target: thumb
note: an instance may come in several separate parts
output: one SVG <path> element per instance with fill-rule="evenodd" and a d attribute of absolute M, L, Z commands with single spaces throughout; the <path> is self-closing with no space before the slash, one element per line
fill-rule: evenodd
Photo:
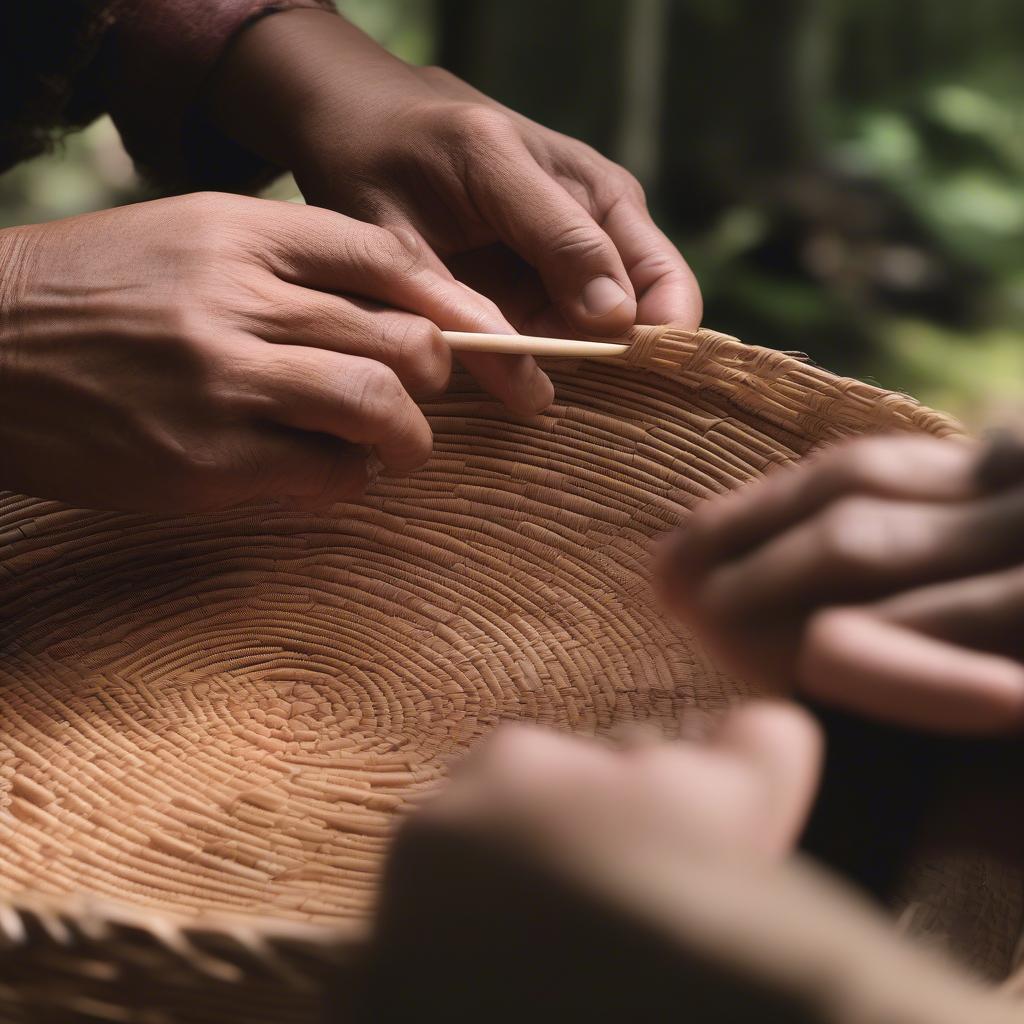
<path fill-rule="evenodd" d="M 625 333 L 635 322 L 637 306 L 634 290 L 615 244 L 582 205 L 540 167 L 522 143 L 506 141 L 502 162 L 490 173 L 473 182 L 474 202 L 502 241 L 537 270 L 553 303 L 559 308 L 569 323 L 584 335 L 612 336 Z"/>
<path fill-rule="evenodd" d="M 730 752 L 746 760 L 754 769 L 763 794 L 763 815 L 754 838 L 762 852 L 772 856 L 781 856 L 792 850 L 804 826 L 819 782 L 823 752 L 823 737 L 817 722 L 800 707 L 785 702 L 760 700 L 751 702 L 731 712 L 722 722 L 718 731 L 709 741 L 716 749 Z"/>

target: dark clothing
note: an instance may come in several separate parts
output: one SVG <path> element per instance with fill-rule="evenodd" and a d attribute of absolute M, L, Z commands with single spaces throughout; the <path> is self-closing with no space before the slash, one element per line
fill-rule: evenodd
<path fill-rule="evenodd" d="M 126 147 L 142 173 L 167 191 L 256 188 L 275 170 L 214 131 L 196 112 L 195 105 L 203 83 L 233 34 L 253 18 L 288 8 L 334 8 L 331 0 L 0 0 L 0 172 L 47 149 L 54 139 L 69 130 L 84 126 L 106 111 L 112 115 Z"/>

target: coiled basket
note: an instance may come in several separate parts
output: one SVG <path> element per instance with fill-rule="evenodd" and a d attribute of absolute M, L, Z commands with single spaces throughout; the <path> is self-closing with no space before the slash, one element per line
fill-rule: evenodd
<path fill-rule="evenodd" d="M 790 356 L 704 330 L 656 345 L 641 367 L 620 362 L 550 363 L 557 404 L 544 415 L 517 420 L 459 375 L 446 396 L 426 408 L 437 439 L 431 463 L 408 479 L 378 478 L 365 501 L 311 516 L 271 506 L 176 519 L 73 510 L 48 501 L 0 495 L 0 1021 L 300 1021 L 317 1019 L 324 979 L 342 970 L 362 939 L 393 820 L 441 780 L 451 760 L 503 719 L 522 719 L 583 733 L 601 733 L 622 720 L 652 720 L 671 733 L 687 707 L 720 707 L 745 696 L 656 605 L 649 588 L 648 549 L 651 538 L 682 523 L 695 503 L 848 435 L 887 430 L 955 434 L 957 424 L 903 396 L 832 375 Z"/>

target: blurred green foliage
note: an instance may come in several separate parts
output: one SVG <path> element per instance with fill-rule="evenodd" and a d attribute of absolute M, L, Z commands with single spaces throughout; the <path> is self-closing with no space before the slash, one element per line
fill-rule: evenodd
<path fill-rule="evenodd" d="M 1024 7 L 1015 0 L 977 0 L 968 7 L 937 0 L 774 0 L 562 0 L 518 0 L 341 0 L 341 10 L 392 50 L 412 62 L 440 61 L 504 102 L 560 130 L 580 135 L 642 175 L 657 217 L 698 271 L 706 299 L 708 323 L 754 342 L 804 350 L 825 365 L 900 388 L 976 422 L 1024 405 Z M 103 121 L 0 179 L 0 225 L 45 220 L 144 196 L 109 122 Z M 298 197 L 288 178 L 271 190 L 278 197 Z"/>

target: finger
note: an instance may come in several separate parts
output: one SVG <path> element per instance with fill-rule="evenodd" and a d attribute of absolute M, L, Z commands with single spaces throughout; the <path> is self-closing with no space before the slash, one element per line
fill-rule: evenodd
<path fill-rule="evenodd" d="M 548 408 L 554 399 L 554 389 L 550 379 L 533 357 L 485 354 L 460 354 L 459 361 L 483 389 L 507 406 L 511 411 L 524 415 L 538 414 Z M 433 312 L 434 319 L 443 329 L 475 331 L 506 334 L 515 333 L 515 329 L 493 298 L 454 277 L 450 269 L 438 260 L 446 279 L 455 289 L 443 295 L 444 303 Z M 417 234 L 410 225 L 398 229 L 403 233 Z M 416 235 L 422 245 L 429 250 L 421 236 Z M 462 305 L 462 301 L 469 302 L 469 309 Z"/>
<path fill-rule="evenodd" d="M 837 498 L 856 493 L 918 501 L 946 501 L 967 498 L 977 491 L 973 478 L 977 447 L 969 443 L 911 435 L 863 439 L 828 450 L 796 466 L 777 470 L 726 495 L 708 500 L 658 553 L 658 576 L 668 599 L 679 601 L 710 566 L 741 557 L 770 538 L 815 514 Z"/>
<path fill-rule="evenodd" d="M 872 605 L 872 611 L 885 620 L 951 643 L 1024 659 L 1024 631 L 1020 628 L 1024 618 L 1024 566 L 1016 565 L 1010 569 L 937 584 L 902 593 Z"/>
<path fill-rule="evenodd" d="M 492 355 L 477 353 L 459 353 L 458 360 L 484 389 L 504 402 L 512 411 L 525 415 L 537 414 L 548 408 L 554 399 L 554 388 L 548 376 L 540 371 L 532 357 L 523 355 Z"/>
<path fill-rule="evenodd" d="M 710 742 L 714 748 L 736 754 L 750 761 L 757 768 L 757 777 L 764 787 L 763 816 L 759 831 L 759 837 L 763 850 L 774 855 L 781 855 L 793 847 L 805 823 L 819 780 L 823 747 L 821 730 L 811 716 L 796 706 L 788 703 L 761 701 L 746 705 L 726 715 Z"/>
<path fill-rule="evenodd" d="M 413 232 L 396 233 L 378 225 L 364 222 L 318 207 L 285 202 L 268 202 L 266 215 L 257 228 L 263 240 L 260 257 L 267 267 L 282 280 L 321 291 L 355 295 L 393 307 L 427 315 L 422 307 L 432 307 L 443 293 L 447 283 L 444 271 Z"/>
<path fill-rule="evenodd" d="M 862 713 L 905 725 L 964 734 L 1010 732 L 1024 727 L 1024 668 L 1019 662 L 987 653 L 978 653 L 880 619 L 868 609 L 834 608 L 819 613 L 809 624 L 797 668 L 799 684 L 807 695 Z"/>
<path fill-rule="evenodd" d="M 544 830 L 545 816 L 554 811 L 562 819 L 566 794 L 570 791 L 575 799 L 589 790 L 603 791 L 616 764 L 616 755 L 592 739 L 565 735 L 544 727 L 520 723 L 502 725 L 471 750 L 468 756 L 454 766 L 449 784 L 433 805 L 434 809 L 450 819 L 459 816 L 476 817 L 480 822 L 493 817 L 497 825 L 505 827 L 527 824 L 540 835 Z"/>
<path fill-rule="evenodd" d="M 392 230 L 354 220 L 326 210 L 283 203 L 266 230 L 269 244 L 264 259 L 276 275 L 291 283 L 328 292 L 344 292 L 425 317 L 442 329 L 511 334 L 516 332 L 492 301 L 456 281 L 413 228 L 396 224 Z M 486 355 L 467 366 L 484 388 L 516 412 L 536 413 L 549 405 L 554 393 L 549 380 L 531 357 L 520 357 L 510 364 Z"/>
<path fill-rule="evenodd" d="M 531 355 L 516 356 L 476 353 L 460 355 L 459 360 L 482 388 L 516 413 L 523 415 L 537 414 L 548 408 L 554 399 L 554 388 L 550 379 Z M 491 297 L 455 277 L 449 268 L 444 267 L 444 273 L 450 277 L 457 290 L 452 294 L 457 298 L 462 292 L 472 308 L 468 313 L 463 307 L 440 309 L 435 312 L 436 321 L 443 329 L 477 331 L 508 334 L 516 332 L 503 310 Z"/>
<path fill-rule="evenodd" d="M 263 419 L 303 431 L 325 434 L 351 443 L 371 446 L 384 466 L 397 473 L 413 471 L 430 457 L 433 436 L 426 420 L 391 369 L 373 360 L 296 346 L 266 346 L 247 375 L 249 388 L 258 396 L 250 408 Z"/>
<path fill-rule="evenodd" d="M 445 390 L 451 374 L 451 352 L 434 323 L 422 317 L 370 304 L 363 300 L 347 299 L 282 282 L 268 294 L 266 305 L 248 327 L 267 342 L 324 349 L 379 361 L 394 371 L 409 394 L 418 397 L 434 397 Z"/>
<path fill-rule="evenodd" d="M 636 322 L 647 324 L 677 323 L 688 329 L 695 330 L 700 326 L 703 310 L 701 293 L 695 277 L 676 247 L 654 223 L 642 198 L 642 191 L 633 195 L 621 194 L 611 205 L 601 220 L 602 226 L 617 248 L 633 286 L 637 299 Z"/>
<path fill-rule="evenodd" d="M 285 499 L 290 507 L 305 510 L 326 508 L 339 502 L 353 500 L 363 493 L 374 476 L 367 449 L 341 442 L 332 437 L 281 428 L 268 429 L 261 432 L 256 450 L 247 461 L 250 467 L 257 466 L 249 501 L 270 498 Z"/>
<path fill-rule="evenodd" d="M 476 162 L 467 184 L 473 203 L 500 239 L 538 270 L 551 297 L 572 325 L 584 333 L 600 335 L 622 334 L 635 322 L 636 302 L 631 282 L 613 242 L 589 213 L 539 166 L 517 134 L 516 128 L 505 116 L 483 108 L 475 108 L 463 130 L 472 128 L 471 137 L 464 145 L 485 154 Z"/>
<path fill-rule="evenodd" d="M 753 617 L 770 620 L 781 614 L 792 616 L 821 603 L 858 601 L 935 581 L 982 572 L 1024 555 L 1024 489 L 994 499 L 953 505 L 900 502 L 865 497 L 846 498 L 768 542 L 749 555 L 716 568 L 700 586 L 697 604 L 712 616 L 735 622 Z"/>

